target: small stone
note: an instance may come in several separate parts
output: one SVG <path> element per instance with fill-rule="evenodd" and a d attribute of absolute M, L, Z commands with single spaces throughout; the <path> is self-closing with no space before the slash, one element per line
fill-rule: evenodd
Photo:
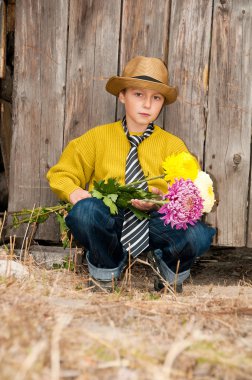
<path fill-rule="evenodd" d="M 0 259 L 0 276 L 3 277 L 9 277 L 13 276 L 19 279 L 22 278 L 27 277 L 29 276 L 29 272 L 27 268 L 23 265 L 13 260 L 4 259 Z"/>

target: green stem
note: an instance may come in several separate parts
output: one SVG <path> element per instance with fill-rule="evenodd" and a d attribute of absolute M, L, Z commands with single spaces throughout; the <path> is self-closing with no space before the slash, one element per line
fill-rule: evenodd
<path fill-rule="evenodd" d="M 163 205 L 168 203 L 169 202 L 160 200 L 152 199 L 141 199 L 141 201 L 149 203 L 152 203 L 158 205 Z"/>
<path fill-rule="evenodd" d="M 28 209 L 23 211 L 13 212 L 8 212 L 9 215 L 14 215 L 18 216 L 27 215 L 31 214 L 33 211 L 33 215 L 35 211 L 35 213 L 40 213 L 41 210 L 48 210 L 42 214 L 44 215 L 48 214 L 62 210 L 70 206 L 72 204 L 68 203 L 64 205 L 63 205 L 48 207 L 40 207 L 36 208 L 33 210 L 28 210 Z"/>
<path fill-rule="evenodd" d="M 123 186 L 120 187 L 122 188 L 126 188 L 140 184 L 144 182 L 147 182 L 155 179 L 164 178 L 165 176 L 166 175 L 162 175 L 153 177 L 149 178 L 146 178 L 142 180 L 135 181 L 127 184 Z"/>
<path fill-rule="evenodd" d="M 19 218 L 21 217 L 22 219 L 17 220 L 15 224 L 14 222 L 10 227 L 10 228 L 15 225 L 17 227 L 18 227 L 22 224 L 27 223 L 31 223 L 38 222 L 39 217 L 41 216 L 45 216 L 49 215 L 53 213 L 56 213 L 67 208 L 72 205 L 69 203 L 65 203 L 67 204 L 49 207 L 39 207 L 32 210 L 26 210 L 18 212 L 12 212 L 8 213 L 11 214 L 15 217 Z M 31 215 L 29 216 L 26 215 Z"/>

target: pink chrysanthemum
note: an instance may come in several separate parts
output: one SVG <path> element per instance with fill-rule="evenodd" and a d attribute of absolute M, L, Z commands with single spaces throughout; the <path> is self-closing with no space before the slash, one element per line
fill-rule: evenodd
<path fill-rule="evenodd" d="M 160 218 L 164 220 L 165 225 L 170 223 L 172 228 L 181 229 L 183 228 L 184 230 L 188 228 L 188 224 L 193 225 L 199 220 L 202 215 L 203 211 L 203 200 L 198 189 L 191 180 L 186 180 L 182 179 L 178 180 L 176 179 L 174 183 L 168 188 L 168 193 L 164 197 L 169 201 L 159 209 L 159 213 L 163 214 L 165 215 Z"/>

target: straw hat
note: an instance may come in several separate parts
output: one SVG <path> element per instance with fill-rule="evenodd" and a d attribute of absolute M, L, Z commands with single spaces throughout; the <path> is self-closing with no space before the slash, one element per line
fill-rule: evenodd
<path fill-rule="evenodd" d="M 176 100 L 177 96 L 177 88 L 169 86 L 168 82 L 169 80 L 169 76 L 167 68 L 161 59 L 151 57 L 137 56 L 128 62 L 123 72 L 122 76 L 114 76 L 109 79 L 106 85 L 106 90 L 113 95 L 118 96 L 121 90 L 131 87 L 151 89 L 155 90 L 162 94 L 165 98 L 164 104 L 171 104 Z"/>

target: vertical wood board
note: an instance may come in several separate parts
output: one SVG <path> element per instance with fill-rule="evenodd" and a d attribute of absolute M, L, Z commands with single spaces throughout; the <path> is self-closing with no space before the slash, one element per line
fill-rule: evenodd
<path fill-rule="evenodd" d="M 169 48 L 168 65 L 170 73 L 170 84 L 178 87 L 178 96 L 177 101 L 166 108 L 165 121 L 165 129 L 174 134 L 182 138 L 187 145 L 190 151 L 197 156 L 201 164 L 203 164 L 204 154 L 204 144 L 206 124 L 207 90 L 208 92 L 208 66 L 210 50 L 211 34 L 212 6 L 212 0 L 183 0 L 172 2 L 169 42 Z"/>
<path fill-rule="evenodd" d="M 247 237 L 247 242 L 246 246 L 250 248 L 252 248 L 252 177 L 250 177 L 250 188 L 249 203 L 248 220 Z M 252 169 L 250 165 L 250 167 L 250 172 Z"/>
<path fill-rule="evenodd" d="M 114 97 L 105 91 L 106 80 L 117 72 L 118 60 L 121 3 L 119 0 L 102 1 L 104 0 L 90 0 L 88 1 L 76 0 L 70 2 L 69 38 L 68 49 L 66 112 L 65 135 L 64 141 L 65 145 L 72 139 L 82 134 L 94 126 L 114 121 L 115 117 L 116 101 Z"/>
<path fill-rule="evenodd" d="M 235 246 L 244 246 L 246 241 L 248 186 L 248 182 L 250 167 L 251 132 L 252 78 L 252 2 L 248 0 L 233 1 L 229 0 L 225 2 L 216 1 L 214 12 L 209 91 L 209 115 L 207 123 L 206 148 L 206 170 L 212 174 L 216 181 L 216 186 L 219 202 L 215 212 L 208 215 L 207 220 L 218 227 L 218 233 L 216 241 L 218 245 Z"/>
<path fill-rule="evenodd" d="M 2 156 L 3 158 L 4 168 L 6 180 L 7 186 L 9 182 L 10 157 L 10 153 L 12 136 L 12 108 L 10 103 L 5 101 L 1 99 L 0 102 L 1 111 L 0 126 L 0 143 Z"/>
<path fill-rule="evenodd" d="M 8 0 L 7 7 L 7 33 L 10 32 L 15 32 L 15 0 Z"/>
<path fill-rule="evenodd" d="M 54 2 L 47 0 L 39 0 L 35 2 L 28 2 L 24 0 L 16 2 L 15 63 L 14 84 L 13 127 L 13 134 L 11 160 L 9 211 L 31 208 L 35 205 L 39 206 L 55 204 L 57 200 L 49 188 L 45 175 L 50 167 L 55 163 L 62 149 L 65 97 L 66 48 L 67 44 L 68 0 L 61 0 Z M 40 227 L 39 237 L 49 240 L 54 238 L 58 227 L 49 223 Z"/>
<path fill-rule="evenodd" d="M 6 31 L 7 25 L 6 27 L 7 21 L 6 5 L 4 0 L 0 0 L 0 78 L 4 78 L 5 77 L 6 63 Z"/>
<path fill-rule="evenodd" d="M 169 8 L 169 0 L 145 0 L 144 2 L 141 0 L 124 0 L 123 4 L 122 25 L 121 41 L 120 60 L 120 76 L 126 63 L 131 59 L 138 55 L 149 56 L 160 58 L 166 61 L 167 54 L 168 34 Z M 163 127 L 163 116 L 162 112 L 156 122 L 156 123 L 162 127 Z M 124 113 L 123 107 L 119 104 L 118 111 L 118 118 L 122 117 Z"/>

